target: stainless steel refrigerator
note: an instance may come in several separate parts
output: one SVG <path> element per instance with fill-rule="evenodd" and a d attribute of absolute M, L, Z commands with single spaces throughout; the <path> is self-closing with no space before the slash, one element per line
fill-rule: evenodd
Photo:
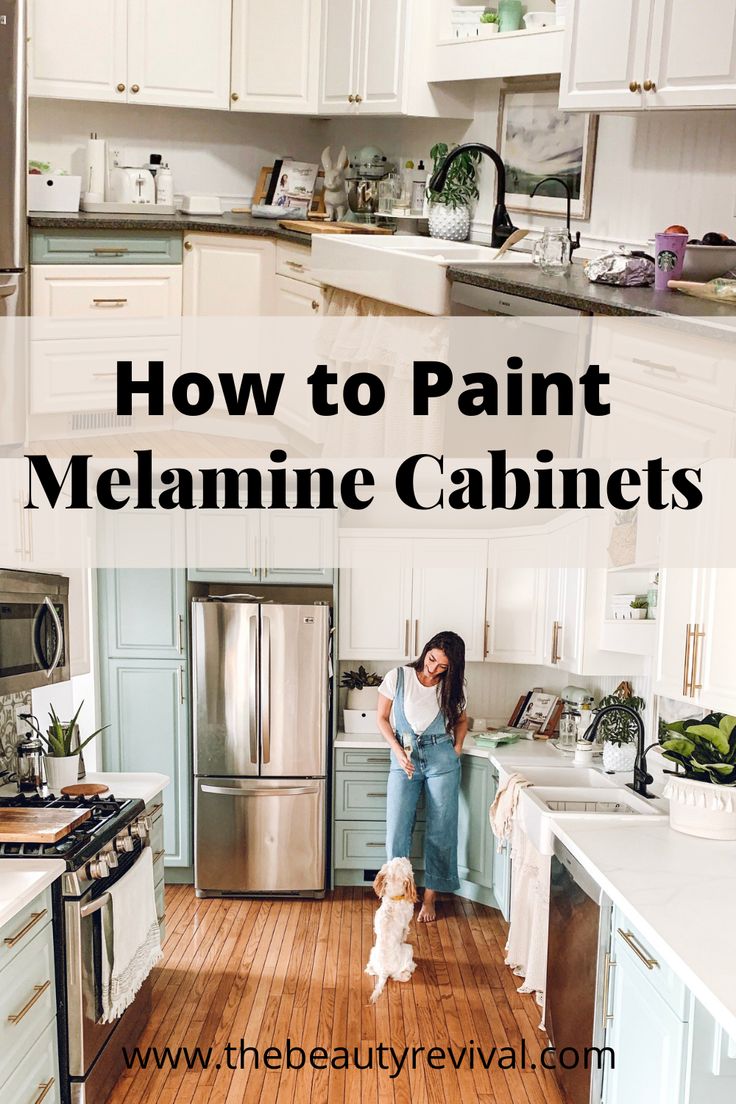
<path fill-rule="evenodd" d="M 326 605 L 273 605 L 236 597 L 205 597 L 192 600 L 193 666 L 193 746 L 195 809 L 195 888 L 198 897 L 229 895 L 321 895 L 325 889 L 326 819 L 325 795 L 330 697 L 330 611 Z"/>

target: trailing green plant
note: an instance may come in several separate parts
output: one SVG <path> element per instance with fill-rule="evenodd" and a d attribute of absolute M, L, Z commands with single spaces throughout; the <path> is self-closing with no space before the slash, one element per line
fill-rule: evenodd
<path fill-rule="evenodd" d="M 600 724 L 599 731 L 604 740 L 618 746 L 635 742 L 637 738 L 637 727 L 634 719 L 622 712 L 615 712 L 603 717 Z M 624 681 L 612 693 L 603 697 L 599 703 L 599 708 L 611 705 L 626 705 L 641 714 L 647 705 L 644 699 L 633 694 L 630 684 Z"/>
<path fill-rule="evenodd" d="M 697 781 L 727 786 L 736 786 L 736 716 L 714 712 L 705 717 L 684 720 L 661 726 L 659 736 L 664 756 L 683 768 L 685 777 Z"/>
<path fill-rule="evenodd" d="M 480 16 L 480 22 L 486 24 L 494 24 L 499 22 L 499 17 L 497 11 L 491 10 L 485 10 Z"/>
<path fill-rule="evenodd" d="M 648 609 L 649 605 L 648 599 L 644 596 L 636 596 L 630 603 L 630 608 L 635 609 Z"/>
<path fill-rule="evenodd" d="M 368 672 L 365 667 L 361 665 L 357 670 L 348 671 L 343 673 L 340 684 L 341 687 L 353 690 L 359 690 L 368 687 L 376 687 L 381 685 L 382 679 L 379 675 L 373 672 Z"/>
<path fill-rule="evenodd" d="M 449 169 L 444 187 L 440 193 L 427 189 L 427 197 L 430 202 L 446 205 L 454 209 L 461 207 L 469 207 L 480 197 L 477 185 L 477 166 L 481 159 L 481 153 L 476 150 L 470 150 L 462 153 L 453 161 Z M 433 160 L 433 172 L 436 172 L 445 160 L 450 150 L 446 143 L 440 142 L 431 147 L 430 154 Z"/>
<path fill-rule="evenodd" d="M 34 718 L 29 715 L 29 723 L 40 739 L 45 748 L 45 755 L 56 758 L 68 757 L 81 751 L 100 733 L 110 725 L 103 726 L 94 732 L 77 747 L 72 748 L 72 743 L 76 722 L 84 704 L 83 700 L 71 721 L 61 722 L 52 704 L 49 713 L 51 723 L 47 732 L 42 732 Z"/>

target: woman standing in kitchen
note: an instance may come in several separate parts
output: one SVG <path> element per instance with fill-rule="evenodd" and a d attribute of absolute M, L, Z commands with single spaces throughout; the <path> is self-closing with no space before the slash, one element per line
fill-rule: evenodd
<path fill-rule="evenodd" d="M 467 730 L 464 687 L 465 643 L 455 632 L 444 631 L 429 639 L 415 663 L 390 670 L 379 688 L 378 726 L 392 749 L 387 794 L 387 858 L 409 857 L 418 801 L 424 791 L 426 811 L 425 844 L 425 891 L 418 921 L 429 922 L 436 919 L 435 903 L 437 892 L 456 892 L 459 888 L 457 861 L 458 797 L 460 777 L 460 757 Z"/>

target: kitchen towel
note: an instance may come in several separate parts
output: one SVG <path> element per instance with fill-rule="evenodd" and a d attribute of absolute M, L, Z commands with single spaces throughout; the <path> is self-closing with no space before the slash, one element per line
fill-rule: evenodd
<path fill-rule="evenodd" d="M 551 858 L 540 853 L 526 834 L 520 818 L 516 817 L 513 825 L 511 851 L 513 870 L 510 912 L 510 922 L 505 961 L 524 982 L 517 990 L 521 993 L 534 993 L 538 1004 L 543 1007 L 546 978 Z"/>
<path fill-rule="evenodd" d="M 102 1023 L 110 1023 L 118 1019 L 135 998 L 141 986 L 162 955 L 160 933 L 156 911 L 151 848 L 147 845 L 129 871 L 109 889 L 110 902 L 102 911 L 101 999 L 102 1003 Z"/>
<path fill-rule="evenodd" d="M 514 773 L 509 778 L 506 785 L 499 790 L 489 810 L 489 818 L 491 827 L 497 842 L 497 851 L 501 851 L 506 843 L 511 837 L 515 811 L 518 802 L 520 789 L 530 784 L 520 773 Z"/>

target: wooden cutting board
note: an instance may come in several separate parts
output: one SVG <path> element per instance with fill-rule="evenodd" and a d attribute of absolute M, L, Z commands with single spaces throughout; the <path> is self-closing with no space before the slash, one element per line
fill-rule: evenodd
<path fill-rule="evenodd" d="M 54 843 L 68 835 L 79 825 L 91 816 L 89 809 L 33 809 L 11 808 L 0 811 L 0 842 L 9 843 L 31 842 L 36 843 Z"/>
<path fill-rule="evenodd" d="M 316 233 L 360 234 L 369 233 L 386 235 L 394 233 L 393 229 L 367 224 L 344 222 L 332 222 L 301 220 L 279 220 L 279 226 L 285 229 L 311 236 Z"/>

